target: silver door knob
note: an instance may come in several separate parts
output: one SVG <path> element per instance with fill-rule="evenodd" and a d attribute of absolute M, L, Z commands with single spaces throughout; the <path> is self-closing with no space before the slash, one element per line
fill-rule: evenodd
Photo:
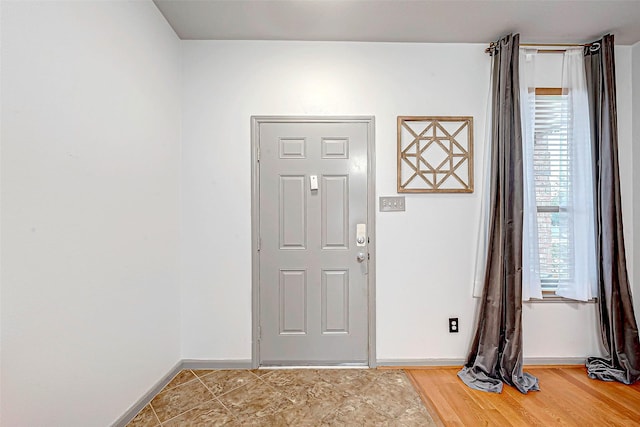
<path fill-rule="evenodd" d="M 362 236 L 358 236 L 356 240 L 358 244 L 364 244 L 365 242 L 365 238 Z"/>
<path fill-rule="evenodd" d="M 357 254 L 357 261 L 359 262 L 363 262 L 366 258 L 366 254 L 361 252 Z"/>

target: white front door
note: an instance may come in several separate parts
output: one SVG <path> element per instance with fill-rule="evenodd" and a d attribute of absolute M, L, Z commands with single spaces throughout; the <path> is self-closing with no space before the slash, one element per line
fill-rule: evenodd
<path fill-rule="evenodd" d="M 369 261 L 368 186 L 368 145 L 371 129 L 368 121 L 313 121 L 279 119 L 274 121 L 260 121 L 258 127 L 259 234 L 258 269 L 258 352 L 260 365 L 298 365 L 369 364 L 369 293 L 368 270 Z"/>

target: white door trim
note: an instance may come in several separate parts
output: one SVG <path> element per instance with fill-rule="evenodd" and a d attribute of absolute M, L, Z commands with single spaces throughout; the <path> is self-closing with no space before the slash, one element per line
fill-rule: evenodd
<path fill-rule="evenodd" d="M 251 116 L 251 144 L 252 238 L 252 368 L 258 368 L 259 360 L 259 292 L 259 235 L 260 214 L 259 197 L 260 193 L 259 170 L 259 131 L 261 123 L 366 123 L 368 128 L 367 149 L 368 163 L 367 188 L 367 214 L 369 243 L 368 248 L 370 256 L 367 279 L 368 297 L 368 365 L 372 368 L 376 366 L 375 299 L 375 252 L 376 239 L 375 234 L 375 117 L 369 116 Z"/>

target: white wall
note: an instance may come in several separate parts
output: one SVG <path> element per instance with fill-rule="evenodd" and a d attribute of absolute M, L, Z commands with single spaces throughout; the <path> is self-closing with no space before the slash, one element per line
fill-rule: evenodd
<path fill-rule="evenodd" d="M 250 115 L 375 115 L 376 121 L 377 195 L 396 194 L 396 116 L 401 115 L 471 115 L 475 117 L 476 168 L 482 164 L 485 107 L 489 77 L 489 58 L 480 44 L 424 44 L 183 41 L 182 256 L 182 329 L 183 357 L 199 359 L 251 359 Z M 406 213 L 377 213 L 377 358 L 382 361 L 465 357 L 472 333 L 476 301 L 470 296 L 480 195 L 478 191 L 467 195 L 407 195 Z M 594 304 L 537 303 L 524 305 L 525 357 L 582 357 L 599 353 Z M 631 197 L 631 97 L 622 95 L 619 101 L 621 168 L 625 201 Z M 618 48 L 618 81 L 620 94 L 630 93 L 630 48 Z M 460 316 L 461 334 L 448 334 L 447 317 Z M 628 234 L 632 228 L 629 203 L 624 206 Z M 480 189 L 481 175 L 476 171 L 476 187 Z M 629 238 L 629 255 L 633 254 Z"/>
<path fill-rule="evenodd" d="M 7 426 L 104 426 L 113 423 L 180 360 L 178 261 L 179 220 L 180 42 L 152 2 L 22 2 L 2 1 L 2 224 L 2 423 Z"/>

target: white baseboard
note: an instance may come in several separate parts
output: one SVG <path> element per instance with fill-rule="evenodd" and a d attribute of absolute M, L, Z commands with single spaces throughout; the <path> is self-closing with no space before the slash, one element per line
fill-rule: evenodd
<path fill-rule="evenodd" d="M 527 365 L 585 365 L 586 361 L 586 357 L 529 357 L 524 359 L 525 369 Z"/>
<path fill-rule="evenodd" d="M 462 367 L 465 361 L 463 358 L 432 358 L 428 359 L 377 359 L 377 367 L 394 366 L 408 366 L 412 367 L 427 366 L 455 366 Z"/>
<path fill-rule="evenodd" d="M 168 373 L 163 376 L 156 384 L 135 403 L 119 418 L 113 423 L 112 427 L 124 427 L 158 394 L 182 369 L 183 362 L 179 361 L 174 367 L 170 369 Z"/>
<path fill-rule="evenodd" d="M 245 359 L 233 360 L 210 360 L 188 359 L 184 359 L 182 362 L 182 369 L 204 370 L 223 369 L 252 369 L 252 362 L 250 359 L 244 360 Z"/>
<path fill-rule="evenodd" d="M 393 366 L 401 366 L 418 367 L 422 366 L 429 367 L 435 367 L 439 366 L 446 367 L 454 366 L 461 367 L 465 364 L 465 359 L 461 358 L 431 358 L 429 359 L 381 359 L 377 360 L 378 367 Z M 586 361 L 586 357 L 530 357 L 524 359 L 524 366 L 531 365 L 584 365 Z"/>

